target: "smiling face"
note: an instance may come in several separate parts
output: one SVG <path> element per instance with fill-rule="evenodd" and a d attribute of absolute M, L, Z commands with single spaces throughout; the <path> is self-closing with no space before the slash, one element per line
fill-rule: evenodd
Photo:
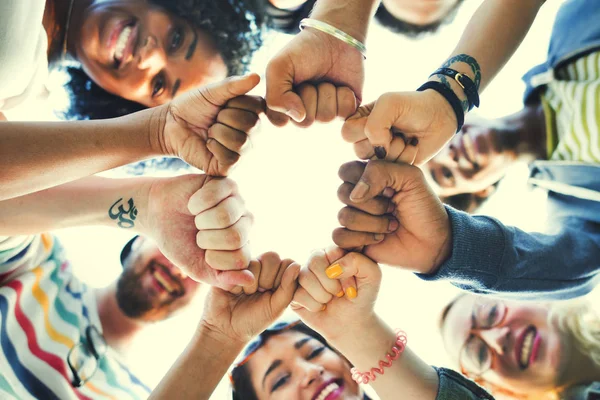
<path fill-rule="evenodd" d="M 497 301 L 472 295 L 464 295 L 457 299 L 448 312 L 442 327 L 442 335 L 445 346 L 453 361 L 471 378 L 480 378 L 490 384 L 515 393 L 541 393 L 556 388 L 561 385 L 571 352 L 571 344 L 552 322 L 548 321 L 549 305 L 530 302 Z M 477 369 L 483 366 L 486 371 L 482 373 Z"/>
<path fill-rule="evenodd" d="M 134 240 L 131 252 L 124 262 L 124 269 L 117 283 L 117 291 L 116 295 L 118 304 L 123 313 L 131 318 L 142 320 L 147 322 L 164 320 L 175 312 L 184 308 L 190 303 L 195 295 L 199 292 L 200 284 L 187 277 L 165 257 L 151 240 L 139 237 Z"/>
<path fill-rule="evenodd" d="M 203 32 L 194 27 L 186 21 L 149 4 L 143 0 L 97 0 L 85 10 L 75 52 L 85 71 L 94 81 L 106 90 L 114 94 L 150 107 L 165 103 L 176 95 L 197 87 L 225 78 L 227 74 L 227 67 L 211 39 Z"/>
<path fill-rule="evenodd" d="M 258 400 L 357 400 L 362 399 L 361 390 L 356 382 L 352 380 L 349 364 L 345 359 L 316 339 L 303 333 L 295 331 L 288 331 L 269 338 L 265 344 L 255 353 L 247 364 L 250 371 L 250 378 Z"/>
<path fill-rule="evenodd" d="M 455 8 L 459 0 L 383 0 L 383 3 L 386 8 L 395 18 L 416 25 L 425 25 L 433 23 L 442 19 Z"/>

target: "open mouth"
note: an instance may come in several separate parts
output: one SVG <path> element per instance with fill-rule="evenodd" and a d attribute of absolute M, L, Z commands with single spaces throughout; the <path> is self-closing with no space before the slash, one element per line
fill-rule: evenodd
<path fill-rule="evenodd" d="M 536 358 L 540 343 L 541 338 L 538 334 L 536 327 L 532 325 L 527 328 L 520 336 L 515 350 L 518 363 L 521 370 L 526 370 Z"/>
<path fill-rule="evenodd" d="M 477 153 L 475 145 L 471 137 L 465 133 L 461 135 L 462 152 L 465 159 L 474 166 L 476 170 L 478 167 L 477 157 Z"/>
<path fill-rule="evenodd" d="M 135 46 L 138 34 L 138 27 L 135 20 L 124 23 L 113 35 L 114 36 L 113 43 L 113 65 L 115 69 L 119 69 L 133 59 Z"/>
<path fill-rule="evenodd" d="M 335 400 L 340 396 L 344 389 L 344 384 L 342 379 L 330 379 L 321 385 L 317 390 L 313 396 L 311 400 Z"/>
<path fill-rule="evenodd" d="M 174 297 L 181 297 L 185 292 L 183 285 L 171 274 L 169 268 L 155 261 L 149 266 L 150 273 L 153 277 L 159 289 L 166 292 L 170 295 Z"/>

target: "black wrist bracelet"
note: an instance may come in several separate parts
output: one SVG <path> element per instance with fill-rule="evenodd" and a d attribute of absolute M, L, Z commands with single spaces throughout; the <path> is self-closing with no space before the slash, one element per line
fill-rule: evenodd
<path fill-rule="evenodd" d="M 430 75 L 430 77 L 436 75 L 442 75 L 447 76 L 453 79 L 460 85 L 464 92 L 467 98 L 469 105 L 469 111 L 474 107 L 479 107 L 480 101 L 478 91 L 478 89 L 472 80 L 468 76 L 457 71 L 453 69 L 447 68 L 440 68 Z"/>
<path fill-rule="evenodd" d="M 464 112 L 460 101 L 457 95 L 450 89 L 440 82 L 434 81 L 428 81 L 416 90 L 419 91 L 424 91 L 428 89 L 433 89 L 444 97 L 448 102 L 451 106 L 456 116 L 457 122 L 457 127 L 456 134 L 460 131 L 464 123 Z"/>

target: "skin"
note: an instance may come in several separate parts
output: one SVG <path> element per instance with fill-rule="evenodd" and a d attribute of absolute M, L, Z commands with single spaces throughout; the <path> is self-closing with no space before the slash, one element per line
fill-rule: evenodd
<path fill-rule="evenodd" d="M 81 63 L 84 70 L 96 83 L 106 90 L 114 94 L 150 107 L 166 103 L 177 94 L 183 93 L 193 88 L 220 80 L 227 76 L 227 68 L 222 58 L 209 37 L 186 21 L 149 4 L 143 0 L 88 0 L 74 2 L 67 43 L 69 55 Z M 125 22 L 136 21 L 131 34 L 131 51 L 125 51 L 126 56 L 117 68 L 114 57 L 114 48 L 117 37 Z M 63 15 L 68 8 L 63 0 L 57 0 L 57 20 L 67 20 Z M 47 24 L 57 24 L 55 19 Z"/>
<path fill-rule="evenodd" d="M 349 363 L 342 357 L 317 340 L 299 332 L 289 331 L 270 338 L 264 346 L 257 351 L 248 363 L 252 384 L 259 400 L 273 399 L 302 400 L 311 400 L 321 385 L 331 379 L 335 379 L 343 382 L 344 390 L 337 399 L 341 400 L 362 399 L 362 393 L 357 383 L 352 380 Z M 263 385 L 265 374 L 275 360 L 280 360 L 281 364 L 267 375 Z M 294 346 L 299 343 L 304 343 L 297 350 Z"/>
<path fill-rule="evenodd" d="M 383 0 L 382 3 L 393 16 L 400 20 L 417 25 L 425 25 L 433 23 L 442 19 L 456 6 L 458 0 L 427 0 L 423 1 L 405 0 Z"/>
<path fill-rule="evenodd" d="M 491 369 L 483 374 L 480 378 L 493 385 L 517 393 L 542 393 L 560 386 L 565 383 L 566 378 L 565 373 L 574 366 L 571 340 L 562 335 L 554 323 L 548 321 L 549 304 L 543 303 L 505 301 L 507 312 L 505 320 L 498 326 L 488 330 L 479 330 L 479 335 L 493 351 L 495 359 Z M 446 347 L 454 363 L 459 366 L 459 354 L 471 331 L 471 315 L 476 301 L 487 301 L 472 295 L 466 295 L 459 298 L 449 311 L 442 329 L 442 336 Z M 526 369 L 521 369 L 516 358 L 515 343 L 518 337 L 531 325 L 535 326 L 541 339 L 537 356 Z M 581 366 L 576 366 L 575 370 L 581 372 Z"/>

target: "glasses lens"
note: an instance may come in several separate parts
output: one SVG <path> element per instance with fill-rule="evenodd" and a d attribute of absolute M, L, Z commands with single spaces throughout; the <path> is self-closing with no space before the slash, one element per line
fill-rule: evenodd
<path fill-rule="evenodd" d="M 478 304 L 476 311 L 475 317 L 476 317 L 477 328 L 482 329 L 489 329 L 499 325 L 504 319 L 506 312 L 506 307 L 503 302 L 492 301 L 489 301 Z"/>
<path fill-rule="evenodd" d="M 108 347 L 104 338 L 97 328 L 93 326 L 89 326 L 87 332 L 87 337 L 91 347 L 95 351 L 98 358 L 102 358 L 106 353 Z"/>
<path fill-rule="evenodd" d="M 68 355 L 67 360 L 71 368 L 74 370 L 82 384 L 89 380 L 93 375 L 95 373 L 98 366 L 97 361 L 86 345 L 80 343 L 71 349 Z"/>
<path fill-rule="evenodd" d="M 491 350 L 483 340 L 477 336 L 472 336 L 466 344 L 461 355 L 461 366 L 468 372 L 479 376 L 491 368 L 492 360 L 492 354 Z"/>

